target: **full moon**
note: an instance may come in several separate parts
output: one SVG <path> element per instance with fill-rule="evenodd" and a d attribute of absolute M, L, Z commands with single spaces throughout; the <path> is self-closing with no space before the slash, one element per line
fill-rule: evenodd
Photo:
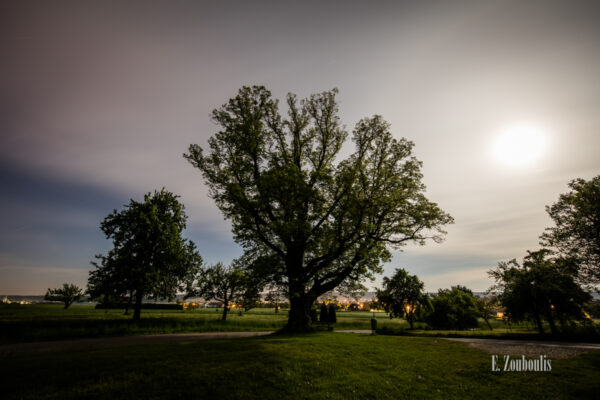
<path fill-rule="evenodd" d="M 510 166 L 526 166 L 531 164 L 541 157 L 545 149 L 546 143 L 546 139 L 543 133 L 538 127 L 531 125 L 516 125 L 507 128 L 500 132 L 494 144 L 494 152 L 495 158 L 504 164 Z"/>

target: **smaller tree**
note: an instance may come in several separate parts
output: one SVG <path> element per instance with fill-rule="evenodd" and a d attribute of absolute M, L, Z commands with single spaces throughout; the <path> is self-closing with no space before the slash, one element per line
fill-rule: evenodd
<path fill-rule="evenodd" d="M 410 323 L 410 329 L 413 329 L 413 325 L 417 314 L 417 310 L 421 305 L 425 303 L 423 294 L 424 284 L 420 281 L 416 275 L 409 275 L 407 271 L 403 269 L 397 269 L 391 278 L 384 277 L 383 282 L 384 286 L 384 290 L 377 290 L 377 298 L 391 317 L 405 318 Z"/>
<path fill-rule="evenodd" d="M 262 288 L 262 284 L 258 281 L 249 281 L 253 278 L 246 276 L 248 281 L 244 283 L 245 289 L 240 298 L 241 305 L 246 312 L 254 308 L 259 307 L 262 303 L 262 298 L 260 292 Z"/>
<path fill-rule="evenodd" d="M 133 200 L 120 211 L 115 210 L 104 219 L 100 226 L 107 238 L 112 240 L 113 248 L 105 255 L 97 255 L 98 262 L 92 262 L 96 269 L 90 272 L 88 283 L 88 291 L 92 297 L 118 301 L 127 297 L 129 305 L 133 302 L 133 320 L 140 320 L 143 299 L 148 297 L 174 299 L 178 290 L 185 288 L 185 283 L 194 276 L 200 268 L 202 260 L 192 241 L 183 238 L 182 233 L 186 226 L 187 217 L 184 211 L 184 205 L 178 201 L 179 196 L 163 189 L 152 193 L 147 193 L 141 202 Z"/>
<path fill-rule="evenodd" d="M 272 284 L 266 295 L 265 299 L 269 304 L 273 305 L 275 309 L 275 313 L 278 313 L 281 306 L 281 303 L 285 301 L 284 290 Z"/>
<path fill-rule="evenodd" d="M 44 297 L 45 300 L 50 301 L 58 301 L 64 303 L 64 309 L 68 309 L 72 303 L 80 300 L 84 293 L 82 289 L 73 284 L 64 283 L 62 288 L 50 289 L 49 287 Z"/>
<path fill-rule="evenodd" d="M 494 318 L 494 312 L 495 308 L 498 304 L 498 299 L 494 296 L 483 296 L 476 298 L 478 308 L 481 316 L 484 320 L 490 330 L 494 330 L 491 324 L 490 325 L 490 320 Z"/>
<path fill-rule="evenodd" d="M 478 320 L 479 312 L 476 301 L 471 292 L 463 287 L 458 286 L 450 289 L 440 289 L 437 294 L 432 297 L 432 312 L 426 318 L 427 323 L 435 329 L 453 329 L 462 330 L 470 328 L 474 328 L 478 326 Z"/>
<path fill-rule="evenodd" d="M 208 267 L 200 272 L 197 277 L 188 284 L 186 298 L 193 297 L 201 297 L 208 301 L 215 300 L 223 304 L 223 309 L 222 320 L 225 321 L 231 304 L 238 301 L 242 302 L 246 294 L 248 302 L 253 297 L 250 293 L 258 293 L 261 289 L 257 286 L 258 280 L 252 278 L 243 268 L 239 260 L 235 260 L 232 264 L 226 267 L 220 262 L 214 265 Z"/>

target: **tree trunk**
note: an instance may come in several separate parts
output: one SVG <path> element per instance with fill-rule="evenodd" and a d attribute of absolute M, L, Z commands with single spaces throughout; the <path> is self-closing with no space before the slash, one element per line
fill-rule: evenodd
<path fill-rule="evenodd" d="M 70 302 L 66 301 L 65 304 L 64 309 L 68 309 L 71 304 Z"/>
<path fill-rule="evenodd" d="M 283 331 L 294 332 L 305 332 L 312 331 L 312 323 L 310 315 L 310 312 L 314 299 L 304 296 L 297 296 L 293 297 L 290 297 L 290 308 L 288 322 Z"/>
<path fill-rule="evenodd" d="M 539 314 L 537 313 L 535 313 L 534 317 L 540 334 L 544 334 L 544 331 L 541 319 Z"/>
<path fill-rule="evenodd" d="M 126 305 L 125 314 L 123 315 L 129 315 L 129 311 L 131 307 L 132 303 L 132 299 L 133 299 L 131 292 L 129 295 L 128 301 Z"/>
<path fill-rule="evenodd" d="M 484 318 L 484 322 L 485 321 L 487 325 L 490 330 L 493 330 L 493 327 L 491 325 L 489 321 L 489 318 Z"/>
<path fill-rule="evenodd" d="M 222 321 L 226 321 L 227 313 L 229 310 L 228 304 L 229 304 L 228 300 L 225 300 L 223 303 L 223 308 Z"/>
<path fill-rule="evenodd" d="M 554 319 L 552 315 L 552 313 L 551 311 L 547 313 L 547 318 L 550 326 L 551 332 L 552 334 L 556 334 L 558 333 L 557 330 L 556 325 L 554 321 Z"/>
<path fill-rule="evenodd" d="M 135 300 L 133 319 L 135 321 L 139 321 L 141 317 L 141 310 L 143 295 L 141 292 L 136 292 L 136 302 Z"/>

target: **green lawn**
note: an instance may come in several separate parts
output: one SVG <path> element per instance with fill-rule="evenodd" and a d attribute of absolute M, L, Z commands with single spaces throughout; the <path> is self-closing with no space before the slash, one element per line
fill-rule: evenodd
<path fill-rule="evenodd" d="M 0 344 L 5 343 L 90 337 L 115 336 L 143 334 L 196 332 L 225 331 L 275 331 L 283 327 L 287 319 L 287 310 L 282 310 L 276 314 L 273 309 L 254 309 L 239 315 L 235 309 L 230 312 L 226 322 L 221 321 L 221 309 L 173 310 L 142 310 L 142 320 L 135 324 L 131 319 L 131 315 L 124 315 L 122 310 L 97 310 L 89 304 L 75 304 L 65 311 L 61 305 L 47 304 L 21 305 L 15 304 L 8 305 L 0 304 Z M 539 336 L 533 326 L 525 324 L 509 326 L 501 321 L 490 321 L 495 329 L 491 332 L 482 319 L 477 330 L 467 331 L 447 331 L 423 330 L 424 323 L 415 323 L 415 330 L 408 330 L 408 323 L 400 319 L 390 319 L 386 313 L 375 313 L 378 323 L 378 333 L 425 336 L 462 336 L 501 337 L 535 339 Z M 370 321 L 373 314 L 369 312 L 338 312 L 335 330 L 354 329 L 367 330 L 371 328 Z M 564 340 L 600 341 L 599 327 L 597 323 L 595 328 L 582 329 L 574 335 L 565 335 Z"/>
<path fill-rule="evenodd" d="M 192 399 L 196 398 L 217 399 L 239 398 L 250 399 L 333 399 L 474 398 L 478 399 L 597 398 L 600 394 L 600 352 L 596 351 L 566 360 L 553 360 L 551 372 L 522 372 L 492 373 L 490 355 L 464 345 L 433 338 L 374 336 L 323 332 L 313 335 L 266 337 L 247 339 L 212 340 L 160 345 L 142 345 L 81 351 L 34 353 L 6 356 L 0 365 L 2 399 L 139 399 Z"/>
<path fill-rule="evenodd" d="M 61 339 L 87 337 L 114 336 L 137 334 L 219 331 L 251 331 L 278 330 L 285 325 L 287 318 L 286 309 L 275 314 L 274 309 L 254 309 L 244 313 L 240 316 L 236 310 L 232 310 L 228 315 L 227 321 L 221 321 L 221 309 L 171 310 L 142 310 L 142 320 L 135 324 L 131 319 L 131 315 L 123 315 L 123 310 L 97 310 L 91 305 L 75 304 L 65 311 L 60 305 L 42 304 L 33 305 L 0 305 L 0 343 Z M 372 314 L 367 312 L 338 312 L 338 321 L 335 329 L 370 329 L 370 321 Z M 398 319 L 390 320 L 385 313 L 375 313 L 380 327 L 385 326 L 396 329 L 409 327 L 405 321 Z"/>

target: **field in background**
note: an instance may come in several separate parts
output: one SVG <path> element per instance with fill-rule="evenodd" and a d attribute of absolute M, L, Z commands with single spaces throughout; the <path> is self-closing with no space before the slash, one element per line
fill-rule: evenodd
<path fill-rule="evenodd" d="M 97 310 L 90 304 L 75 304 L 65 311 L 61 305 L 54 304 L 8 305 L 0 304 L 0 344 L 5 343 L 96 337 L 167 333 L 237 331 L 277 331 L 285 325 L 287 318 L 287 310 L 281 310 L 276 314 L 273 309 L 256 308 L 239 315 L 238 310 L 233 309 L 229 312 L 226 322 L 221 320 L 222 309 L 168 310 L 142 310 L 142 320 L 138 323 L 133 322 L 130 315 L 124 315 L 123 310 Z M 504 321 L 491 320 L 494 330 L 490 331 L 482 319 L 478 330 L 462 331 L 447 331 L 423 330 L 424 324 L 415 322 L 415 331 L 408 330 L 409 324 L 401 319 L 390 319 L 386 313 L 375 313 L 378 323 L 378 332 L 386 334 L 428 336 L 471 336 L 536 339 L 538 335 L 533 325 L 524 324 L 508 326 Z M 337 312 L 336 330 L 371 330 L 372 312 Z M 594 335 L 576 335 L 566 339 L 592 341 L 598 341 L 598 323 Z"/>
<path fill-rule="evenodd" d="M 553 360 L 551 372 L 491 372 L 491 355 L 465 345 L 432 338 L 377 336 L 323 332 L 311 335 L 263 337 L 248 339 L 209 340 L 159 345 L 142 345 L 89 350 L 18 354 L 5 357 L 0 365 L 0 391 L 5 399 L 49 398 L 54 399 L 152 398 L 269 399 L 295 398 L 318 399 L 359 399 L 446 398 L 474 399 L 595 398 L 600 392 L 600 351 L 564 360 Z"/>
<path fill-rule="evenodd" d="M 162 333 L 229 331 L 260 331 L 277 330 L 283 327 L 287 320 L 287 310 L 281 310 L 276 314 L 273 309 L 253 309 L 240 315 L 236 309 L 230 310 L 226 321 L 221 321 L 222 309 L 168 310 L 142 310 L 142 320 L 138 323 L 133 323 L 131 315 L 124 315 L 123 310 L 96 310 L 92 305 L 75 304 L 65 311 L 60 305 L 44 304 L 21 305 L 12 304 L 0 306 L 0 343 L 91 337 Z M 368 312 L 337 312 L 338 320 L 335 329 L 370 329 L 370 321 L 372 314 Z M 405 320 L 395 319 L 390 320 L 386 313 L 375 313 L 379 327 L 385 326 L 396 329 L 409 327 Z"/>

